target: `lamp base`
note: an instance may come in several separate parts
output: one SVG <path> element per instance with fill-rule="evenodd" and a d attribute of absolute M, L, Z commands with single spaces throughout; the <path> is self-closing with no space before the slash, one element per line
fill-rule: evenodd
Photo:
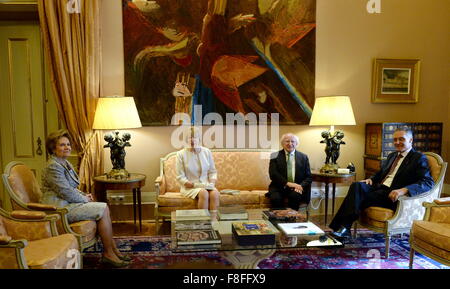
<path fill-rule="evenodd" d="M 121 179 L 125 179 L 129 177 L 130 175 L 127 170 L 123 169 L 112 169 L 111 171 L 107 173 L 107 178 Z"/>
<path fill-rule="evenodd" d="M 321 173 L 337 173 L 337 171 L 339 167 L 339 165 L 337 164 L 325 164 L 320 170 Z"/>

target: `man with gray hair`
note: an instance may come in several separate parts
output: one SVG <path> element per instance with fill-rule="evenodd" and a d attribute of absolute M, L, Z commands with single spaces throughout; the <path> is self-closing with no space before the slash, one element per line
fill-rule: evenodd
<path fill-rule="evenodd" d="M 429 168 L 428 161 L 425 155 L 412 149 L 413 137 L 412 131 L 406 128 L 395 129 L 393 136 L 393 140 L 396 151 L 389 154 L 383 163 L 380 170 L 372 177 L 352 184 L 341 206 L 329 226 L 334 230 L 333 235 L 338 238 L 345 238 L 349 236 L 352 223 L 358 219 L 360 212 L 369 207 L 373 206 L 387 208 L 396 211 L 399 196 L 415 196 L 421 194 L 430 190 L 434 184 Z"/>
<path fill-rule="evenodd" d="M 307 155 L 296 150 L 299 141 L 298 137 L 290 133 L 282 135 L 281 144 L 283 149 L 272 154 L 269 167 L 269 174 L 272 182 L 269 186 L 269 191 L 267 194 L 271 201 L 272 208 L 285 208 L 284 201 L 287 197 L 289 207 L 295 210 L 299 209 L 300 203 L 304 203 L 308 204 L 310 200 L 312 178 L 310 168 L 309 161 Z"/>

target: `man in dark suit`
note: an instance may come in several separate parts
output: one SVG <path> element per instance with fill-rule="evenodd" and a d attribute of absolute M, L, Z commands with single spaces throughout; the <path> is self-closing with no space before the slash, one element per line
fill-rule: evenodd
<path fill-rule="evenodd" d="M 375 175 L 368 179 L 353 183 L 350 187 L 348 193 L 336 215 L 328 226 L 334 230 L 333 235 L 339 238 L 344 238 L 349 236 L 352 223 L 358 219 L 360 212 L 369 207 L 374 206 L 388 208 L 395 211 L 397 206 L 397 201 L 400 196 L 415 196 L 430 190 L 434 184 L 429 168 L 428 161 L 425 155 L 412 149 L 413 137 L 412 132 L 408 129 L 397 129 L 393 135 L 393 139 L 396 152 L 389 154 L 385 162 L 383 162 L 381 169 Z"/>
<path fill-rule="evenodd" d="M 270 197 L 272 208 L 285 208 L 284 200 L 286 197 L 288 201 L 288 205 L 291 209 L 298 210 L 300 203 L 309 203 L 310 199 L 312 179 L 308 157 L 304 154 L 296 150 L 299 141 L 297 136 L 290 134 L 284 134 L 281 139 L 281 143 L 283 150 L 272 154 L 269 167 L 269 174 L 272 182 L 269 186 L 269 192 L 266 194 Z"/>

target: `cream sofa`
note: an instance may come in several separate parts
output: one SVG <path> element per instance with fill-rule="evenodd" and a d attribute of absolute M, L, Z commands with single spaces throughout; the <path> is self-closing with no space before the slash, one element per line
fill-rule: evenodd
<path fill-rule="evenodd" d="M 240 190 L 238 195 L 220 194 L 220 205 L 226 205 L 239 204 L 249 209 L 256 208 L 270 208 L 270 199 L 265 197 L 270 183 L 269 172 L 269 168 L 270 154 L 274 151 L 266 150 L 211 149 L 217 171 L 218 178 L 216 186 L 219 191 L 226 189 Z M 170 217 L 171 212 L 180 209 L 197 209 L 197 200 L 190 199 L 182 196 L 180 192 L 180 187 L 176 179 L 176 152 L 173 152 L 160 159 L 160 173 L 155 182 L 155 186 L 157 193 L 157 204 L 155 210 L 155 218 L 158 226 L 159 218 Z"/>

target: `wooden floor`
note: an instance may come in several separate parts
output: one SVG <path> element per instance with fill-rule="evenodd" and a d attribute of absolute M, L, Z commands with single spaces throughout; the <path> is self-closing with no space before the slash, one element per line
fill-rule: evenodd
<path fill-rule="evenodd" d="M 157 232 L 155 232 L 155 225 L 154 221 L 142 221 L 142 230 L 143 231 L 139 232 L 139 226 L 138 221 L 135 227 L 133 221 L 123 221 L 121 222 L 113 222 L 113 228 L 114 236 L 153 236 L 170 235 L 170 222 L 167 221 L 162 224 Z M 328 228 L 324 224 L 324 215 L 316 215 L 310 217 L 310 221 L 311 221 L 318 225 L 323 229 Z M 330 214 L 327 219 L 328 224 L 331 221 L 332 217 Z"/>

